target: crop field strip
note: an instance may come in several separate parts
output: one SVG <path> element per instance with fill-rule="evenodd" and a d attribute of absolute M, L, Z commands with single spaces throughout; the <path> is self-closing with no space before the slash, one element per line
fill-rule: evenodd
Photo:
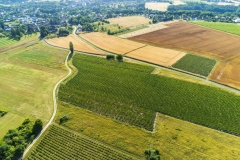
<path fill-rule="evenodd" d="M 233 34 L 240 35 L 240 26 L 237 24 L 228 23 L 214 22 L 210 22 L 198 21 L 195 21 L 191 22 L 191 23 L 206 27 L 222 31 L 227 32 Z"/>
<path fill-rule="evenodd" d="M 106 19 L 112 24 L 117 24 L 124 27 L 132 27 L 140 25 L 147 24 L 151 21 L 151 19 L 140 16 L 129 16 L 125 17 L 113 18 Z"/>
<path fill-rule="evenodd" d="M 138 158 L 132 155 L 126 153 L 120 150 L 115 149 L 110 146 L 94 140 L 88 138 L 79 134 L 75 134 L 62 128 L 52 125 L 47 133 L 43 138 L 39 144 L 34 149 L 29 156 L 24 159 L 30 160 L 35 159 L 71 159 L 97 159 L 101 160 L 112 159 L 116 160 L 121 159 L 137 160 L 139 157 Z"/>
<path fill-rule="evenodd" d="M 16 41 L 12 39 L 6 38 L 0 38 L 0 47 L 2 47 L 10 45 L 17 42 L 18 41 Z"/>
<path fill-rule="evenodd" d="M 216 60 L 211 59 L 203 57 L 201 57 L 196 55 L 188 54 L 182 58 L 176 63 L 173 66 L 173 67 L 187 71 L 197 74 L 207 77 L 208 76 L 215 65 L 216 64 Z"/>
<path fill-rule="evenodd" d="M 240 118 L 240 108 L 238 107 L 240 102 L 240 97 L 217 88 L 191 83 L 188 82 L 150 74 L 154 68 L 135 64 L 125 63 L 119 63 L 114 61 L 110 61 L 100 58 L 76 54 L 73 60 L 73 64 L 78 68 L 78 74 L 65 85 L 61 85 L 59 92 L 59 100 L 87 109 L 99 114 L 112 118 L 116 120 L 150 130 L 152 130 L 155 112 L 159 112 L 165 114 L 216 129 L 238 135 L 240 134 L 239 124 Z"/>
<path fill-rule="evenodd" d="M 104 55 L 105 53 L 96 49 L 92 47 L 75 36 L 74 35 L 70 35 L 66 37 L 55 38 L 46 40 L 47 43 L 54 46 L 62 48 L 69 49 L 69 45 L 70 41 L 72 42 L 74 46 L 74 50 L 80 51 L 88 53 Z"/>
<path fill-rule="evenodd" d="M 169 67 L 170 66 L 176 62 L 180 59 L 185 56 L 185 53 L 173 50 L 156 47 L 151 46 L 148 46 L 141 48 L 126 54 L 125 56 L 152 63 L 159 65 L 165 66 Z"/>

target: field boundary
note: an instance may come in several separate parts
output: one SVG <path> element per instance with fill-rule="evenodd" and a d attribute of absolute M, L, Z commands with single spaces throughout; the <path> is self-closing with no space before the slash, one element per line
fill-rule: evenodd
<path fill-rule="evenodd" d="M 146 46 L 142 46 L 138 48 L 134 49 L 123 54 L 124 55 L 125 55 L 132 52 L 145 47 L 149 45 L 144 45 Z"/>

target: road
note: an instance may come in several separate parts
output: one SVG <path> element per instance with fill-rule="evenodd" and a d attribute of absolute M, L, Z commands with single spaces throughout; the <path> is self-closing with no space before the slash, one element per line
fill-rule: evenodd
<path fill-rule="evenodd" d="M 36 142 L 41 136 L 44 132 L 50 125 L 54 119 L 55 116 L 57 112 L 57 99 L 56 95 L 58 87 L 59 87 L 60 83 L 67 79 L 72 73 L 72 69 L 68 66 L 68 59 L 70 52 L 69 52 L 65 60 L 65 66 L 67 67 L 68 71 L 69 71 L 67 75 L 59 81 L 58 82 L 54 87 L 52 95 L 53 96 L 54 108 L 53 113 L 50 119 L 43 129 L 42 130 L 41 132 L 34 140 L 25 150 L 23 155 L 20 159 L 24 158 L 24 157 L 33 146 Z"/>

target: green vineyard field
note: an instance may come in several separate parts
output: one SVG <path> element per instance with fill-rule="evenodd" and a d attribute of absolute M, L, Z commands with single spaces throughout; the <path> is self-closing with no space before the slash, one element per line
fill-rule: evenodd
<path fill-rule="evenodd" d="M 199 124 L 234 134 L 240 134 L 239 121 L 240 123 L 240 97 L 217 88 L 179 80 L 157 75 L 150 74 L 154 68 L 152 67 L 129 63 L 126 62 L 108 61 L 106 59 L 84 55 L 76 54 L 73 59 L 73 64 L 78 68 L 78 74 L 64 85 L 61 85 L 59 91 L 59 100 L 90 110 L 94 112 L 117 120 L 123 122 L 150 130 L 152 130 L 155 116 L 155 112 L 158 112 Z"/>
<path fill-rule="evenodd" d="M 237 24 L 228 23 L 216 22 L 212 22 L 198 21 L 195 21 L 191 22 L 191 23 L 199 25 L 210 28 L 226 32 L 233 34 L 240 35 L 240 26 Z"/>
<path fill-rule="evenodd" d="M 43 160 L 50 159 L 54 160 L 73 159 L 84 160 L 89 159 L 108 160 L 117 160 L 121 159 L 136 160 L 140 158 L 126 152 L 116 149 L 115 149 L 110 146 L 84 136 L 83 135 L 71 133 L 71 132 L 54 125 L 52 125 L 38 145 L 33 149 L 25 159 L 28 160 Z"/>
<path fill-rule="evenodd" d="M 197 74 L 204 76 L 208 76 L 211 71 L 216 63 L 216 60 L 211 59 L 203 57 L 198 56 L 196 55 L 188 54 L 186 55 L 173 65 L 173 67 L 180 69 Z"/>

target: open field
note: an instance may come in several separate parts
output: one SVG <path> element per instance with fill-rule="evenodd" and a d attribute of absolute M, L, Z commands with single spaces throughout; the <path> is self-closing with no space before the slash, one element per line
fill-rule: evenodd
<path fill-rule="evenodd" d="M 28 157 L 24 158 L 27 160 L 40 159 L 38 160 L 44 159 L 42 160 L 49 159 L 54 159 L 58 160 L 67 159 L 97 159 L 101 160 L 112 159 L 121 159 L 136 160 L 140 158 L 132 155 L 125 153 L 118 149 L 115 149 L 110 146 L 100 142 L 77 133 L 74 133 L 65 129 L 61 128 L 56 125 L 52 125 L 50 128 L 41 140 L 41 141 Z"/>
<path fill-rule="evenodd" d="M 88 53 L 97 54 L 106 54 L 90 46 L 86 43 L 81 40 L 75 36 L 71 34 L 72 35 L 70 35 L 66 37 L 55 38 L 46 40 L 47 43 L 54 46 L 63 48 L 68 49 L 69 49 L 69 43 L 72 42 L 74 47 L 74 50 L 80 51 Z"/>
<path fill-rule="evenodd" d="M 135 31 L 120 35 L 119 37 L 122 38 L 127 38 L 143 34 L 155 31 L 160 29 L 167 28 L 166 24 L 172 23 L 175 21 L 171 21 L 167 22 L 160 22 L 156 24 L 154 24 L 148 25 L 148 28 L 146 28 L 139 30 Z"/>
<path fill-rule="evenodd" d="M 239 45 L 240 37 L 235 36 L 227 34 L 223 32 L 218 31 L 199 26 L 184 22 L 176 22 L 174 23 L 167 24 L 168 28 L 166 28 L 156 31 L 141 35 L 130 38 L 129 39 L 149 44 L 163 47 L 195 53 L 216 59 L 223 60 L 227 57 L 233 56 L 239 53 L 240 49 Z"/>
<path fill-rule="evenodd" d="M 83 109 L 63 103 L 59 103 L 58 113 L 55 122 L 58 123 L 61 116 L 68 114 L 70 119 L 62 125 L 78 132 L 109 144 L 116 147 L 120 148 L 141 156 L 143 155 L 145 149 L 150 148 L 156 148 L 160 150 L 162 160 L 163 159 L 236 159 L 236 160 L 240 158 L 240 150 L 239 146 L 240 142 L 240 137 L 231 135 L 184 121 L 160 114 L 158 114 L 156 124 L 155 133 L 150 133 L 138 128 L 121 123 L 120 123 L 109 118 L 104 117 Z"/>
<path fill-rule="evenodd" d="M 107 19 L 110 23 L 111 24 L 117 24 L 119 25 L 127 28 L 137 26 L 144 24 L 148 24 L 151 20 L 151 19 L 143 17 L 144 16 L 127 16 L 127 17 L 111 18 Z"/>
<path fill-rule="evenodd" d="M 12 40 L 14 39 L 4 38 L 0 38 L 0 47 L 4 47 L 5 46 L 10 45 L 17 42 L 18 41 Z"/>
<path fill-rule="evenodd" d="M 180 69 L 197 74 L 208 77 L 207 76 L 209 75 L 216 63 L 216 60 L 211 59 L 204 57 L 199 56 L 190 54 L 188 54 L 185 56 L 172 66 L 179 69 Z"/>
<path fill-rule="evenodd" d="M 28 37 L 30 38 L 13 44 L 12 48 L 7 46 L 0 49 L 4 51 L 3 54 L 0 54 L 0 94 L 1 96 L 0 107 L 9 112 L 0 120 L 0 126 L 6 126 L 1 129 L 1 135 L 3 135 L 13 126 L 19 126 L 23 119 L 28 118 L 33 118 L 31 119 L 40 118 L 45 123 L 48 121 L 52 114 L 53 109 L 52 92 L 55 83 L 65 75 L 66 71 L 64 67 L 64 59 L 68 52 L 56 49 L 50 48 L 38 41 L 37 37 Z M 3 119 L 11 115 L 13 117 L 8 119 L 8 125 L 4 124 L 7 122 Z"/>
<path fill-rule="evenodd" d="M 239 107 L 240 97 L 217 88 L 202 85 L 165 77 L 149 74 L 155 69 L 151 67 L 128 63 L 121 63 L 114 61 L 108 61 L 102 58 L 76 54 L 73 60 L 73 64 L 78 68 L 78 74 L 65 85 L 61 85 L 59 92 L 59 100 L 87 109 L 97 113 L 114 119 L 123 122 L 143 128 L 148 130 L 152 130 L 155 112 L 159 112 L 206 126 L 234 134 L 240 134 L 239 126 L 240 116 L 240 112 Z"/>
<path fill-rule="evenodd" d="M 164 66 L 168 66 L 168 67 L 175 63 L 180 59 L 185 56 L 185 53 L 173 50 L 156 47 L 150 46 L 148 46 L 141 48 L 134 51 L 130 52 L 125 56 L 133 58 L 140 60 L 152 63 Z"/>
<path fill-rule="evenodd" d="M 152 10 L 163 11 L 167 11 L 168 7 L 168 6 L 172 5 L 168 2 L 149 2 L 145 3 L 145 8 Z M 178 5 L 185 4 L 185 3 L 179 0 L 174 0 L 173 3 L 173 5 Z"/>
<path fill-rule="evenodd" d="M 240 83 L 239 85 L 240 77 L 237 76 L 238 70 L 232 68 L 239 68 L 240 64 L 240 58 L 239 60 L 240 52 L 240 46 L 239 48 L 240 37 L 204 27 L 199 26 L 183 22 L 177 22 L 175 23 L 167 24 L 168 28 L 163 29 L 146 34 L 141 35 L 130 38 L 132 40 L 138 41 L 143 43 L 147 43 L 153 45 L 180 50 L 197 54 L 201 55 L 222 61 L 217 68 L 218 70 L 214 71 L 212 76 L 210 78 L 224 84 L 240 89 Z M 230 67 L 224 67 L 229 64 L 235 67 L 228 66 Z"/>
<path fill-rule="evenodd" d="M 213 22 L 197 21 L 192 21 L 191 23 L 199 25 L 210 28 L 226 32 L 238 35 L 240 35 L 240 25 L 231 23 L 214 22 Z"/>
<path fill-rule="evenodd" d="M 94 33 L 80 34 L 80 37 L 84 38 L 86 40 L 96 46 L 102 49 L 113 53 L 124 54 L 125 54 L 131 51 L 139 48 L 145 46 L 145 44 L 144 44 L 123 39 L 96 32 L 92 32 Z"/>

